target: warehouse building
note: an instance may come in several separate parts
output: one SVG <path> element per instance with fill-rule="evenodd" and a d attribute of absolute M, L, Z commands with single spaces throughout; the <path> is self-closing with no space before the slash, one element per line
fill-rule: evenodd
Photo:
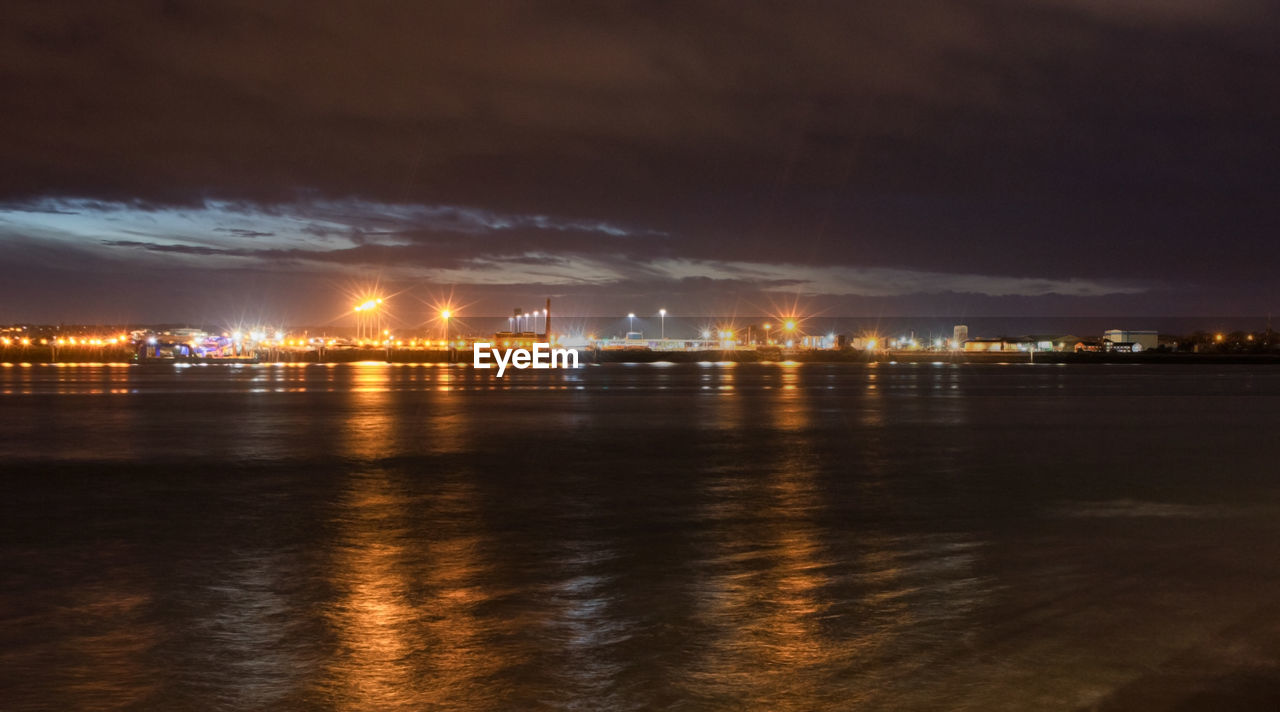
<path fill-rule="evenodd" d="M 1113 345 L 1132 345 L 1122 350 L 1137 352 L 1150 349 L 1156 349 L 1159 345 L 1158 331 L 1152 330 L 1126 330 L 1112 329 L 1104 332 L 1103 340 Z M 1107 348 L 1110 350 L 1121 350 L 1119 349 Z"/>

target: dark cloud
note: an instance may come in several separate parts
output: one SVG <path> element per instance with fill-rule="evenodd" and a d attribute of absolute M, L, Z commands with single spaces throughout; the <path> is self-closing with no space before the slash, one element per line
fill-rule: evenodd
<path fill-rule="evenodd" d="M 567 289 L 563 271 L 576 271 L 585 289 L 607 284 L 634 301 L 629 279 L 654 278 L 648 298 L 714 300 L 724 289 L 745 295 L 830 282 L 827 268 L 908 272 L 1000 300 L 1006 285 L 1114 285 L 1079 308 L 1199 310 L 1208 293 L 1221 308 L 1254 314 L 1275 308 L 1280 218 L 1273 196 L 1280 146 L 1273 117 L 1280 114 L 1280 12 L 1272 2 L 990 0 L 978 2 L 628 3 L 507 3 L 485 6 L 430 3 L 27 3 L 10 8 L 0 29 L 0 89 L 9 101 L 0 116 L 0 201 L 11 208 L 86 219 L 71 225 L 15 220 L 0 226 L 0 240 L 80 240 L 106 251 L 92 268 L 189 269 L 188 258 L 204 258 L 207 270 L 282 270 L 304 283 L 321 284 L 339 266 L 376 272 L 411 269 L 464 283 L 472 274 L 490 295 L 503 269 L 527 289 Z M 724 276 L 728 265 L 781 265 L 795 276 L 759 284 L 717 278 L 688 292 L 664 266 L 676 260 Z M 122 207 L 164 217 L 154 226 L 114 227 Z M 1053 296 L 1002 297 L 1009 309 L 1049 308 Z M 869 308 L 853 294 L 832 292 L 835 308 Z M 30 250 L 5 250 L 4 265 L 15 272 Z M 189 229 L 178 212 L 220 216 Z M 900 304 L 932 303 L 949 292 L 924 292 Z"/>
<path fill-rule="evenodd" d="M 244 251 L 237 251 L 199 246 L 158 244 L 140 241 L 114 240 L 102 240 L 102 244 L 113 247 L 136 248 L 154 252 L 209 256 L 214 255 L 244 254 Z"/>
<path fill-rule="evenodd" d="M 214 228 L 215 231 L 224 232 L 240 237 L 246 237 L 250 238 L 257 237 L 271 237 L 276 234 L 273 232 L 269 232 L 246 229 L 238 228 Z"/>

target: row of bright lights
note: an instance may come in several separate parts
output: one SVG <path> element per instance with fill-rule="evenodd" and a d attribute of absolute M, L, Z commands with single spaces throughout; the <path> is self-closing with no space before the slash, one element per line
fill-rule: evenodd
<path fill-rule="evenodd" d="M 129 343 L 129 335 L 122 334 L 117 336 L 103 338 L 99 337 L 64 337 L 55 338 L 52 342 L 46 338 L 39 339 L 39 345 L 66 345 L 89 346 L 101 346 L 114 345 L 120 343 Z M 26 336 L 19 339 L 12 339 L 8 337 L 0 337 L 0 345 L 7 346 L 15 345 L 28 346 L 32 345 L 32 340 Z"/>
<path fill-rule="evenodd" d="M 373 298 L 354 306 L 353 311 L 358 312 L 372 311 L 378 308 L 382 305 L 384 300 L 381 298 Z M 450 308 L 444 308 L 439 312 L 439 316 L 443 319 L 451 319 L 452 313 Z"/>
<path fill-rule="evenodd" d="M 276 331 L 274 340 L 269 339 L 264 331 L 254 331 L 246 336 L 238 331 L 229 335 L 237 345 L 245 341 L 270 346 L 336 346 L 338 340 L 321 338 L 303 339 L 288 339 L 284 333 Z M 70 337 L 53 339 L 53 345 L 92 346 L 106 346 L 127 343 L 131 340 L 126 333 L 111 337 Z M 715 336 L 728 343 L 735 343 L 737 327 L 720 327 L 715 330 L 705 329 L 700 332 L 703 341 L 711 340 Z M 388 331 L 384 331 L 384 339 L 359 339 L 354 345 L 405 346 L 406 341 L 394 339 Z M 355 305 L 354 312 L 359 313 L 377 310 L 384 304 L 384 298 L 374 297 Z M 889 340 L 889 348 L 915 349 L 920 347 L 920 342 L 914 338 L 902 337 Z M 797 329 L 797 322 L 793 317 L 781 321 L 782 329 L 787 332 L 787 344 L 791 346 L 793 334 Z M 410 339 L 407 345 L 430 347 L 433 343 L 443 347 L 450 345 L 448 340 Z M 31 346 L 31 338 L 14 339 L 0 336 L 0 345 L 7 346 L 20 345 Z M 456 314 L 450 306 L 439 310 L 439 317 L 447 323 Z M 941 348 L 946 345 L 958 347 L 949 340 L 933 339 L 932 348 Z M 878 336 L 865 339 L 866 348 L 875 349 L 879 341 Z M 545 314 L 545 310 L 535 310 L 522 315 L 534 317 Z M 762 326 L 767 340 L 773 324 L 766 322 Z M 664 320 L 668 313 L 666 308 L 658 309 L 658 315 Z M 1224 341 L 1224 335 L 1220 333 L 1213 338 L 1218 342 Z M 50 339 L 39 339 L 40 345 L 50 345 Z M 637 314 L 630 311 L 626 318 L 634 320 Z M 835 342 L 835 334 L 827 334 L 826 339 Z M 156 337 L 150 337 L 147 343 L 156 344 Z M 590 342 L 596 341 L 595 335 L 586 338 Z M 455 341 L 458 346 L 465 346 L 465 341 Z M 192 340 L 189 345 L 198 346 L 198 340 Z"/>
<path fill-rule="evenodd" d="M 379 308 L 383 302 L 383 298 L 372 298 L 354 306 L 354 312 L 363 312 Z M 529 312 L 524 312 L 515 318 L 545 316 L 548 310 L 533 310 Z M 439 311 L 439 317 L 446 322 L 454 316 L 452 309 L 447 307 Z M 794 319 L 787 319 L 783 324 L 783 328 L 789 332 L 794 331 L 798 325 Z M 665 308 L 660 308 L 658 312 L 659 317 L 665 319 L 668 313 Z M 711 338 L 710 332 L 704 329 L 703 336 L 704 340 Z M 772 327 L 772 323 L 765 323 L 763 327 L 767 333 Z M 627 319 L 636 319 L 636 313 L 628 312 Z M 830 337 L 834 339 L 834 334 Z"/>
<path fill-rule="evenodd" d="M 308 339 L 289 339 L 281 332 L 277 332 L 274 339 L 268 339 L 264 332 L 252 332 L 247 339 L 239 332 L 229 335 L 236 344 L 244 342 L 266 345 L 299 347 L 308 346 L 334 346 L 339 344 L 339 340 L 316 337 Z M 47 337 L 38 340 L 39 345 L 76 346 L 106 346 L 131 343 L 127 334 L 111 337 L 58 337 L 51 342 Z M 352 342 L 344 341 L 340 343 L 363 346 L 372 345 L 421 346 L 428 347 L 434 344 L 445 347 L 452 343 L 460 348 L 466 345 L 465 340 L 451 341 L 413 338 L 409 340 L 396 339 L 387 332 L 382 340 L 362 339 Z M 731 342 L 735 340 L 735 330 L 723 329 L 715 331 L 704 329 L 701 333 L 702 340 L 711 340 L 713 336 L 721 340 Z M 889 339 L 890 348 L 916 349 L 920 347 L 919 340 L 907 337 Z M 31 346 L 32 340 L 28 337 L 19 338 L 0 337 L 0 346 Z M 933 339 L 932 348 L 941 348 L 948 345 L 956 346 L 951 340 Z M 865 347 L 874 349 L 878 342 L 878 338 L 868 338 Z M 784 328 L 788 331 L 795 330 L 794 322 L 787 322 Z M 1224 334 L 1216 334 L 1214 338 L 1218 343 L 1224 341 Z M 446 310 L 441 313 L 442 318 L 448 319 L 452 315 Z M 156 337 L 149 337 L 148 342 L 154 345 L 157 341 Z M 835 341 L 835 334 L 827 334 L 826 339 Z M 593 334 L 586 337 L 588 341 L 597 341 Z M 190 344 L 195 347 L 201 342 L 193 339 Z M 763 324 L 767 333 L 771 324 Z M 1247 339 L 1252 341 L 1254 335 L 1250 334 Z"/>
<path fill-rule="evenodd" d="M 264 346 L 291 347 L 352 345 L 365 346 L 395 345 L 400 346 L 408 345 L 428 347 L 435 344 L 445 348 L 451 344 L 461 347 L 465 345 L 465 341 L 459 340 L 452 342 L 445 340 L 420 339 L 414 338 L 409 340 L 397 339 L 388 332 L 382 339 L 358 339 L 353 341 L 319 337 L 291 339 L 278 332 L 275 339 L 266 339 L 254 333 L 246 343 L 257 343 Z M 238 344 L 244 341 L 238 333 L 232 340 Z M 189 342 L 192 346 L 199 346 L 201 341 L 196 338 Z M 157 339 L 152 337 L 149 342 L 155 344 Z"/>
<path fill-rule="evenodd" d="M 319 338 L 305 339 L 289 339 L 281 332 L 276 332 L 274 340 L 268 338 L 264 332 L 258 331 L 245 335 L 238 331 L 228 335 L 237 345 L 243 342 L 258 343 L 268 346 L 293 346 L 326 345 L 331 347 L 338 344 L 337 340 Z M 360 346 L 377 345 L 388 345 L 404 346 L 406 341 L 394 339 L 388 331 L 384 331 L 385 338 L 381 340 L 371 340 L 361 339 L 355 342 L 342 342 Z M 378 309 L 383 303 L 383 298 L 373 298 L 354 306 L 354 311 L 358 313 Z M 407 345 L 428 347 L 435 343 L 442 347 L 448 346 L 451 342 L 444 340 L 435 341 L 428 339 L 411 339 Z M 439 312 L 440 318 L 447 321 L 455 315 L 451 309 L 445 308 Z M 721 330 L 718 335 L 725 340 L 733 341 L 733 330 Z M 795 320 L 788 320 L 782 325 L 787 332 L 795 331 L 796 326 Z M 525 314 L 530 317 L 545 314 L 545 310 L 536 310 Z M 712 331 L 704 330 L 702 336 L 704 340 L 712 339 Z M 772 324 L 766 322 L 763 327 L 767 333 L 772 328 Z M 453 343 L 460 347 L 465 346 L 465 341 L 459 340 Z M 199 341 L 193 339 L 189 344 L 194 347 L 199 346 Z M 668 310 L 660 309 L 659 315 L 665 318 Z M 158 340 L 152 336 L 147 343 L 155 344 Z M 588 341 L 596 341 L 593 335 L 587 337 Z M 627 318 L 635 318 L 635 313 L 629 313 Z M 122 335 L 119 340 L 124 342 L 128 338 Z M 830 339 L 834 340 L 834 335 L 828 335 Z M 70 343 L 75 344 L 75 340 L 71 338 Z M 114 339 L 108 343 L 117 343 Z M 58 344 L 64 343 L 60 338 Z M 8 344 L 7 338 L 3 343 Z M 82 341 L 87 344 L 88 340 Z"/>
<path fill-rule="evenodd" d="M 733 339 L 736 329 L 730 328 L 728 329 L 721 329 L 716 332 L 721 339 Z M 784 329 L 789 332 L 794 331 L 797 324 L 793 321 L 787 321 L 784 325 Z M 707 340 L 711 339 L 713 335 L 713 331 L 709 329 L 704 329 L 701 333 L 702 339 Z M 770 331 L 772 327 L 772 323 L 765 323 L 762 326 L 766 333 Z M 834 334 L 829 334 L 828 338 L 834 339 Z"/>

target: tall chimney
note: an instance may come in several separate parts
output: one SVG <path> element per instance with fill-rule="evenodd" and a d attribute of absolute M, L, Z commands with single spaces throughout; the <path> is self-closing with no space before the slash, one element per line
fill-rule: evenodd
<path fill-rule="evenodd" d="M 552 341 L 551 334 L 551 301 L 549 297 L 546 300 L 546 304 L 544 324 L 544 328 L 545 332 L 544 337 L 548 343 Z"/>

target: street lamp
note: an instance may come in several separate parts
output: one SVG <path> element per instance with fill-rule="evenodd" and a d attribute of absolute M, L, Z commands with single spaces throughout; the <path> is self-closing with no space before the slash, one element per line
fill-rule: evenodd
<path fill-rule="evenodd" d="M 770 345 L 769 333 L 771 329 L 772 325 L 771 323 L 764 323 L 763 327 L 765 331 L 765 339 L 766 345 Z"/>
<path fill-rule="evenodd" d="M 450 337 L 449 332 L 449 320 L 451 316 L 451 311 L 448 309 L 442 309 L 440 315 L 444 324 L 444 339 L 447 343 Z"/>
<path fill-rule="evenodd" d="M 629 334 L 634 331 L 634 323 L 635 313 L 628 313 L 629 325 Z"/>
<path fill-rule="evenodd" d="M 366 330 L 368 331 L 371 338 L 376 333 L 376 329 L 381 327 L 380 313 L 376 321 L 376 327 L 374 326 L 375 320 L 369 312 L 377 310 L 383 302 L 383 298 L 374 298 L 354 306 L 354 311 L 356 315 L 357 325 L 357 339 L 363 338 Z"/>
<path fill-rule="evenodd" d="M 659 310 L 660 317 L 661 323 L 661 339 L 665 340 L 665 320 L 666 312 L 665 308 Z"/>

